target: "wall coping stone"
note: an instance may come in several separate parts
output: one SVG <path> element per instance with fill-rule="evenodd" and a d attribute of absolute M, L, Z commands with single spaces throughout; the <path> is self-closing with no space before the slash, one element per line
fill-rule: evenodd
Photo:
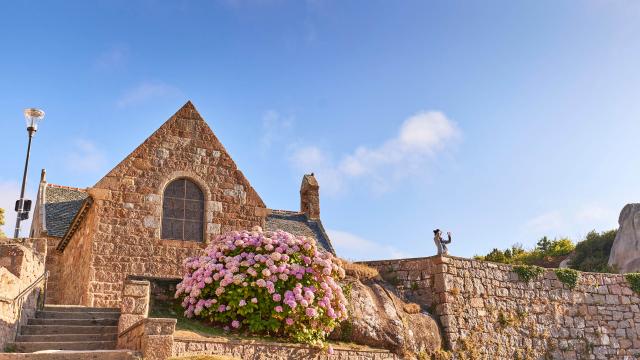
<path fill-rule="evenodd" d="M 174 342 L 187 342 L 210 343 L 221 343 L 235 345 L 251 345 L 283 348 L 281 347 L 292 348 L 311 349 L 320 351 L 322 348 L 315 348 L 309 345 L 300 344 L 283 342 L 273 342 L 258 340 L 231 339 L 222 336 L 214 338 L 193 338 L 182 336 L 174 336 Z M 344 350 L 362 353 L 392 354 L 391 350 L 383 349 L 356 349 L 334 344 L 331 344 L 335 350 Z"/>

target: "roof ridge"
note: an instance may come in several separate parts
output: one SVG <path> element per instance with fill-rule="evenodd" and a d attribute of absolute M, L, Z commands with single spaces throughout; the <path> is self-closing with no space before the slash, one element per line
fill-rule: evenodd
<path fill-rule="evenodd" d="M 62 189 L 72 190 L 84 192 L 88 192 L 86 188 L 81 188 L 68 186 L 55 184 L 49 183 L 47 183 L 47 187 L 61 188 Z"/>
<path fill-rule="evenodd" d="M 289 210 L 275 209 L 269 209 L 272 213 L 291 214 L 302 214 L 302 212 Z"/>

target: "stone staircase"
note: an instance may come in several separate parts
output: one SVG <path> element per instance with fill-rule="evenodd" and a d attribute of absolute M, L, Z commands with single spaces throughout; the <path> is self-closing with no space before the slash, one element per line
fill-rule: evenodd
<path fill-rule="evenodd" d="M 118 322 L 120 315 L 119 309 L 105 308 L 95 308 L 79 306 L 66 306 L 46 305 L 43 311 L 37 311 L 35 318 L 29 318 L 27 324 L 20 327 L 20 331 L 14 342 L 8 345 L 18 355 L 32 355 L 25 358 L 34 359 L 38 358 L 49 359 L 59 358 L 108 359 L 134 359 L 132 352 L 126 350 L 116 351 Z M 37 354 L 23 354 L 25 353 L 39 353 Z"/>

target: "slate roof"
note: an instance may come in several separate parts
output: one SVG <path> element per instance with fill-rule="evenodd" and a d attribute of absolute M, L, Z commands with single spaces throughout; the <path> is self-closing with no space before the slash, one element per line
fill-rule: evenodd
<path fill-rule="evenodd" d="M 45 200 L 45 207 L 46 227 L 48 236 L 63 238 L 67 232 L 75 216 L 77 215 L 85 201 L 89 196 L 85 190 L 81 189 L 49 184 L 47 184 Z M 273 210 L 266 218 L 266 230 L 273 231 L 280 229 L 291 233 L 295 235 L 302 235 L 315 239 L 317 244 L 325 250 L 335 254 L 329 238 L 320 220 L 311 220 L 303 213 L 291 211 L 279 210 Z"/>
<path fill-rule="evenodd" d="M 315 239 L 317 244 L 321 247 L 335 255 L 335 252 L 320 220 L 310 220 L 304 213 L 281 210 L 272 210 L 272 213 L 267 216 L 266 221 L 266 230 L 270 231 L 283 230 L 291 233 L 295 235 L 303 235 Z"/>
<path fill-rule="evenodd" d="M 45 222 L 48 236 L 57 237 L 64 237 L 72 221 L 89 195 L 82 189 L 66 187 L 52 184 L 47 184 L 45 196 Z"/>

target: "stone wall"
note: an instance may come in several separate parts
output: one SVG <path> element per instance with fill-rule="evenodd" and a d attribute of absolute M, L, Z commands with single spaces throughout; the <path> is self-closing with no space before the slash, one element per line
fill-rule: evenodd
<path fill-rule="evenodd" d="M 171 356 L 173 344 L 173 336 L 177 319 L 170 319 L 148 318 L 150 295 L 150 282 L 127 279 L 123 285 L 121 296 L 121 314 L 118 325 L 118 335 L 117 348 L 122 349 L 130 349 L 141 353 L 145 360 L 165 360 Z"/>
<path fill-rule="evenodd" d="M 137 323 L 141 320 L 148 317 L 149 312 L 150 294 L 150 283 L 146 281 L 126 280 L 123 286 L 122 293 L 122 298 L 120 307 L 121 315 L 119 319 L 118 332 L 122 333 L 129 329 L 132 325 Z"/>
<path fill-rule="evenodd" d="M 266 342 L 251 340 L 231 340 L 222 338 L 214 339 L 196 339 L 175 337 L 173 345 L 173 356 L 206 355 L 223 355 L 245 360 L 277 360 L 300 359 L 333 360 L 359 360 L 363 359 L 374 360 L 400 360 L 396 355 L 386 350 L 361 350 L 345 347 L 334 346 L 334 354 L 329 355 L 326 349 L 318 349 L 303 345 Z"/>
<path fill-rule="evenodd" d="M 46 301 L 50 304 L 60 304 L 61 291 L 62 287 L 60 281 L 60 253 L 56 249 L 56 248 L 61 239 L 52 237 L 46 237 L 47 246 L 46 263 L 46 269 L 49 271 L 48 284 L 46 291 Z"/>
<path fill-rule="evenodd" d="M 382 275 L 397 286 L 398 290 L 410 299 L 430 309 L 438 316 L 451 352 L 463 353 L 472 358 L 513 359 L 580 359 L 584 358 L 605 359 L 626 359 L 640 357 L 640 297 L 632 291 L 622 275 L 583 273 L 575 289 L 571 289 L 559 280 L 552 269 L 545 270 L 543 274 L 528 282 L 521 281 L 512 266 L 452 257 L 433 257 L 429 258 L 368 262 L 368 265 L 378 268 Z"/>
<path fill-rule="evenodd" d="M 44 274 L 44 263 L 46 255 L 46 239 L 25 239 L 18 241 L 10 239 L 0 239 L 0 351 L 4 350 L 6 343 L 13 341 L 19 325 L 24 323 L 28 317 L 34 317 L 37 304 L 44 282 L 40 283 L 24 297 L 13 301 L 21 292 L 29 287 Z"/>
<path fill-rule="evenodd" d="M 92 207 L 88 211 L 78 230 L 73 235 L 63 252 L 58 255 L 58 264 L 57 268 L 47 263 L 47 267 L 58 272 L 57 301 L 58 304 L 70 304 L 92 306 L 94 296 L 102 296 L 113 299 L 118 298 L 110 294 L 96 293 L 96 289 L 90 289 L 90 282 L 95 276 L 95 271 L 92 267 L 93 259 L 93 248 L 91 240 L 96 231 L 97 213 L 97 209 Z M 121 290 L 123 284 L 113 284 L 108 288 L 113 289 Z"/>

